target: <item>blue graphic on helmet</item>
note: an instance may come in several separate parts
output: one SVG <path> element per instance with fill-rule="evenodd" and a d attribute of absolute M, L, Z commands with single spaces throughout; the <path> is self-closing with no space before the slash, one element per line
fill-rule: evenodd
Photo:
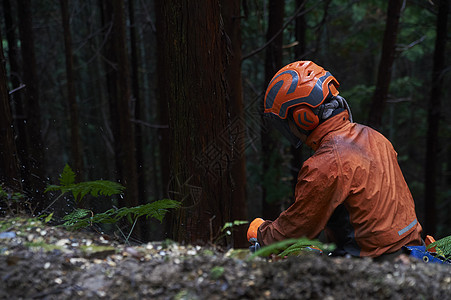
<path fill-rule="evenodd" d="M 281 80 L 275 84 L 267 94 L 265 107 L 266 109 L 270 109 L 273 105 L 275 99 L 280 89 L 283 85 L 285 80 Z M 269 86 L 278 78 L 283 75 L 286 74 L 290 74 L 292 78 L 291 82 L 290 87 L 287 92 L 287 95 L 294 92 L 296 89 L 299 79 L 298 73 L 292 70 L 288 70 L 281 73 L 274 78 L 273 79 L 269 84 Z"/>

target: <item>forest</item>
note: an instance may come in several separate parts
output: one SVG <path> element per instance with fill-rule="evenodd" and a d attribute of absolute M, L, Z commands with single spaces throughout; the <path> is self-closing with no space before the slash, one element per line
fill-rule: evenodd
<path fill-rule="evenodd" d="M 236 247 L 248 247 L 245 239 L 246 225 L 238 225 L 257 217 L 274 219 L 293 202 L 294 187 L 299 169 L 312 152 L 305 147 L 297 151 L 277 132 L 262 121 L 263 99 L 268 82 L 280 68 L 293 61 L 310 60 L 330 71 L 340 83 L 340 95 L 347 99 L 356 122 L 374 127 L 390 140 L 398 154 L 399 163 L 415 200 L 417 215 L 425 233 L 440 238 L 451 234 L 451 81 L 449 0 L 351 0 L 198 0 L 118 0 L 104 1 L 82 0 L 2 0 L 0 11 L 1 61 L 0 80 L 0 181 L 4 197 L 0 196 L 0 215 L 5 216 L 15 193 L 24 195 L 16 209 L 34 215 L 53 213 L 52 218 L 57 222 L 77 208 L 87 209 L 94 214 L 125 207 L 134 207 L 165 199 L 178 201 L 178 208 L 170 209 L 162 221 L 142 216 L 132 228 L 135 241 L 163 240 L 167 238 L 186 243 L 221 243 Z M 126 187 L 121 195 L 86 196 L 84 201 L 77 201 L 69 193 L 60 198 L 56 192 L 46 191 L 48 186 L 57 184 L 66 165 L 73 170 L 75 183 L 106 179 Z M 124 221 L 101 229 L 130 231 L 131 224 Z M 229 223 L 236 224 L 228 237 L 221 230 Z"/>

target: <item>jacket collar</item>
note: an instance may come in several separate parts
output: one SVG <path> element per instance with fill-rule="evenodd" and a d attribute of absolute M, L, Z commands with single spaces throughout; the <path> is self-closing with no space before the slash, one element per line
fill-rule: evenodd
<path fill-rule="evenodd" d="M 311 148 L 315 151 L 319 148 L 321 142 L 325 136 L 329 133 L 340 129 L 349 124 L 349 115 L 346 110 L 327 120 L 323 123 L 318 126 L 308 137 L 305 143 Z"/>

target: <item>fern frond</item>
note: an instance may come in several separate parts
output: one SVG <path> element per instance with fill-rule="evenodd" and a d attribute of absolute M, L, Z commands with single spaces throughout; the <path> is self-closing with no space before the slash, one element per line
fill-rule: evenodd
<path fill-rule="evenodd" d="M 180 206 L 180 202 L 174 200 L 166 199 L 155 201 L 147 204 L 129 208 L 123 208 L 119 209 L 117 214 L 120 218 L 129 215 L 134 217 L 132 218 L 137 218 L 143 216 L 155 218 L 161 222 L 162 222 L 164 216 L 168 210 L 168 209 L 177 208 Z"/>
<path fill-rule="evenodd" d="M 92 196 L 96 197 L 100 195 L 106 196 L 110 196 L 124 192 L 125 187 L 118 183 L 110 181 L 104 180 L 97 180 L 95 181 L 91 181 L 83 182 L 76 184 L 70 186 L 70 190 L 73 194 L 75 199 L 81 199 L 88 194 L 92 195 Z"/>
<path fill-rule="evenodd" d="M 64 222 L 62 226 L 69 227 L 76 229 L 81 228 L 89 226 L 89 219 L 86 217 L 91 215 L 92 213 L 90 210 L 86 209 L 75 209 L 75 210 L 68 214 L 63 217 Z"/>
<path fill-rule="evenodd" d="M 66 164 L 61 174 L 59 179 L 61 187 L 62 186 L 67 186 L 75 183 L 75 174 L 71 168 L 68 164 Z"/>
<path fill-rule="evenodd" d="M 95 223 L 100 223 L 104 224 L 109 223 L 115 223 L 123 218 L 127 218 L 132 223 L 139 217 L 143 216 L 157 218 L 161 223 L 168 209 L 180 207 L 180 202 L 168 199 L 163 199 L 150 203 L 134 207 L 125 207 L 118 209 L 110 209 L 102 213 L 94 214 L 90 210 L 84 209 L 77 209 L 63 218 L 66 222 L 62 225 L 72 229 L 78 229 L 90 226 Z"/>
<path fill-rule="evenodd" d="M 86 217 L 86 216 L 91 214 L 91 211 L 87 209 L 83 209 L 79 208 L 80 209 L 76 209 L 69 214 L 63 217 L 63 220 L 80 219 Z"/>
<path fill-rule="evenodd" d="M 125 187 L 118 183 L 106 180 L 87 181 L 79 183 L 75 183 L 75 174 L 72 170 L 67 163 L 63 171 L 60 176 L 59 180 L 61 185 L 48 185 L 44 192 L 55 191 L 60 191 L 62 195 L 66 193 L 71 192 L 77 202 L 81 201 L 87 194 L 89 194 L 95 197 L 100 196 L 98 195 L 111 196 L 117 194 L 121 194 L 125 189 Z"/>
<path fill-rule="evenodd" d="M 251 259 L 255 258 L 256 256 L 267 257 L 268 257 L 274 254 L 277 255 L 282 252 L 297 241 L 296 239 L 289 239 L 281 241 L 269 245 L 264 247 L 263 247 L 251 255 L 250 258 Z"/>
<path fill-rule="evenodd" d="M 451 236 L 447 236 L 447 237 L 441 239 L 434 242 L 427 246 L 427 250 L 428 249 L 436 247 L 436 253 L 447 258 L 451 257 Z"/>
<path fill-rule="evenodd" d="M 250 258 L 251 259 L 255 258 L 256 256 L 267 257 L 274 255 L 281 257 L 296 255 L 298 255 L 308 247 L 314 246 L 325 251 L 332 251 L 335 249 L 335 245 L 324 244 L 316 240 L 311 240 L 307 238 L 301 238 L 299 239 L 289 239 L 277 242 L 273 244 L 263 247 L 251 255 Z"/>

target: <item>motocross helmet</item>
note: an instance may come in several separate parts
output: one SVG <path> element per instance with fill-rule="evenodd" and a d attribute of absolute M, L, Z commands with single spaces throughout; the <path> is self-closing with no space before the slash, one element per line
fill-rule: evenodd
<path fill-rule="evenodd" d="M 321 67 L 310 61 L 296 61 L 285 66 L 276 73 L 269 84 L 264 99 L 264 117 L 275 127 L 297 148 L 301 146 L 301 141 L 292 132 L 289 127 L 288 119 L 292 117 L 292 110 L 301 106 L 311 109 L 314 115 L 318 115 L 321 105 L 330 97 L 338 96 L 338 91 L 339 83 L 332 74 Z M 315 128 L 308 128 L 311 130 L 304 130 L 300 128 L 302 132 L 308 135 Z M 314 126 L 319 125 L 316 122 Z"/>

